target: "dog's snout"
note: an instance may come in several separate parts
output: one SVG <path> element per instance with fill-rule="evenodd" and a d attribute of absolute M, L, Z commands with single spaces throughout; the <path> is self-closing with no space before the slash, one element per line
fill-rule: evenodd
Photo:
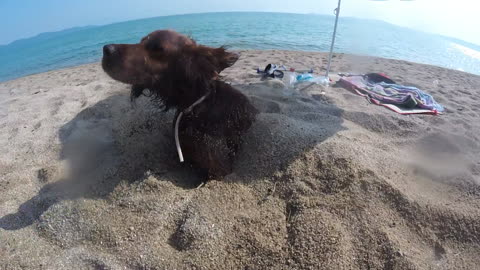
<path fill-rule="evenodd" d="M 116 48 L 113 44 L 108 44 L 103 47 L 103 52 L 105 56 L 109 56 L 114 54 L 115 53 L 117 49 Z"/>

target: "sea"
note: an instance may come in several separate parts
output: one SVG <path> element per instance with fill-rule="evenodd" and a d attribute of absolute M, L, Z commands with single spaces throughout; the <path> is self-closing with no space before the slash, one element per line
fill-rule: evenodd
<path fill-rule="evenodd" d="M 252 12 L 225 12 L 166 16 L 122 22 L 100 26 L 79 27 L 57 32 L 43 33 L 31 38 L 19 40 L 0 46 L 0 81 L 5 81 L 32 74 L 99 61 L 101 58 L 103 45 L 111 43 L 136 43 L 145 35 L 157 29 L 172 29 L 190 36 L 200 43 L 211 46 L 220 46 L 225 45 L 233 49 L 250 49 L 263 50 L 272 49 L 328 52 L 330 47 L 335 20 L 335 16 L 312 14 L 299 14 Z M 480 46 L 457 39 L 405 28 L 381 21 L 339 16 L 339 20 L 334 52 L 374 56 L 394 59 L 398 59 L 439 66 L 480 75 Z"/>

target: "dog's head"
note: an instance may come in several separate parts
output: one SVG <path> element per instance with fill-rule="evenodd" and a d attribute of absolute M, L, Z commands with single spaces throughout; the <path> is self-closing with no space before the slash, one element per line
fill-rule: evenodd
<path fill-rule="evenodd" d="M 153 94 L 166 102 L 167 107 L 176 105 L 175 99 L 190 97 L 194 98 L 203 95 L 212 81 L 216 79 L 219 73 L 224 69 L 234 64 L 238 59 L 238 55 L 226 51 L 223 47 L 215 48 L 199 45 L 189 37 L 170 30 L 162 30 L 153 32 L 141 39 L 139 44 L 110 44 L 104 46 L 103 53 L 102 66 L 106 73 L 114 79 L 132 85 L 132 96 L 137 97 L 142 94 L 144 89 L 149 89 Z"/>

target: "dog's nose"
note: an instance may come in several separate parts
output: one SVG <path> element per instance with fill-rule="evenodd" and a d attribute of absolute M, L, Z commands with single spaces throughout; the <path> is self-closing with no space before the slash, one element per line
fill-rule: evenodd
<path fill-rule="evenodd" d="M 108 56 L 114 54 L 116 50 L 115 46 L 112 44 L 108 44 L 103 47 L 103 52 L 105 56 Z"/>

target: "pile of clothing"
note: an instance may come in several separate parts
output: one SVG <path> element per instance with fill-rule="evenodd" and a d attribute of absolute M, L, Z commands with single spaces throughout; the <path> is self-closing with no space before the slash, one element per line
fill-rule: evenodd
<path fill-rule="evenodd" d="M 367 98 L 372 103 L 386 107 L 400 114 L 432 114 L 436 115 L 441 113 L 444 111 L 444 107 L 435 101 L 432 96 L 417 88 L 412 86 L 405 86 L 397 84 L 385 75 L 380 73 L 370 73 L 361 75 L 339 74 L 341 78 L 338 82 L 338 84 L 347 89 L 351 90 L 360 95 Z"/>

